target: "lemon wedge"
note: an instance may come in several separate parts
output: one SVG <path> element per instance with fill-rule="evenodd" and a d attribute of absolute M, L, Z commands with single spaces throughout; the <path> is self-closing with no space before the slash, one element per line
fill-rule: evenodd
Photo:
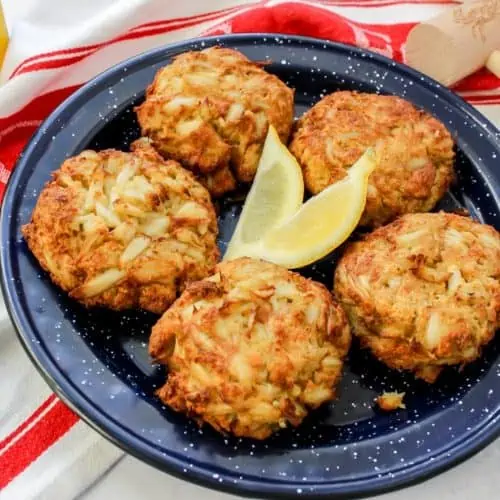
<path fill-rule="evenodd" d="M 246 256 L 263 259 L 290 268 L 299 268 L 312 263 L 327 255 L 346 240 L 358 224 L 365 207 L 368 185 L 368 179 L 375 166 L 375 156 L 372 149 L 368 149 L 350 169 L 344 179 L 330 186 L 317 195 L 311 198 L 293 215 L 264 234 L 262 238 L 249 244 L 233 247 L 231 258 Z"/>
<path fill-rule="evenodd" d="M 270 126 L 266 138 L 254 181 L 248 194 L 238 222 L 224 257 L 225 260 L 241 255 L 242 248 L 260 241 L 269 230 L 279 225 L 296 213 L 303 203 L 304 187 L 302 172 L 300 166 L 295 158 L 281 142 L 274 127 Z"/>

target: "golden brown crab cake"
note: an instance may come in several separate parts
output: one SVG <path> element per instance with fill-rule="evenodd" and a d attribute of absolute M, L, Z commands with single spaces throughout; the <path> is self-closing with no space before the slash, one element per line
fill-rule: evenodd
<path fill-rule="evenodd" d="M 465 364 L 477 359 L 482 347 L 491 340 L 500 324 L 500 235 L 493 227 L 475 222 L 468 217 L 441 212 L 424 214 L 408 214 L 368 235 L 364 240 L 351 244 L 339 263 L 335 275 L 335 293 L 347 312 L 353 332 L 359 337 L 363 346 L 370 348 L 374 355 L 391 368 L 409 370 L 428 382 L 434 382 L 444 365 Z"/>
<path fill-rule="evenodd" d="M 283 142 L 287 142 L 293 119 L 293 91 L 275 76 L 266 72 L 260 64 L 250 61 L 243 54 L 231 49 L 214 47 L 201 51 L 184 53 L 176 57 L 173 62 L 158 71 L 153 82 L 147 90 L 145 102 L 136 108 L 142 134 L 151 138 L 155 147 L 164 157 L 176 159 L 196 173 L 209 174 L 213 182 L 206 183 L 211 192 L 218 195 L 235 187 L 234 177 L 229 181 L 230 168 L 239 182 L 252 182 L 269 125 L 274 126 Z M 212 177 L 220 169 L 225 171 L 224 175 Z"/>
<path fill-rule="evenodd" d="M 218 259 L 216 215 L 207 190 L 176 162 L 164 160 L 142 141 L 136 141 L 130 153 L 114 150 L 86 151 L 65 161 L 44 188 L 34 209 L 31 222 L 23 227 L 23 234 L 32 252 L 55 283 L 86 306 L 105 306 L 116 310 L 138 307 L 157 313 L 163 313 L 183 289 L 187 281 L 200 279 L 210 274 Z"/>
<path fill-rule="evenodd" d="M 374 146 L 376 154 L 376 167 L 370 177 L 365 211 L 360 222 L 362 226 L 378 227 L 405 213 L 430 211 L 445 193 L 454 177 L 453 163 L 454 159 L 453 140 L 444 125 L 426 112 L 417 109 L 410 103 L 398 97 L 346 91 L 339 91 L 325 97 L 303 115 L 297 123 L 291 141 L 290 150 L 297 158 L 303 170 L 306 187 L 313 195 L 345 177 L 347 171 L 368 147 Z"/>
<path fill-rule="evenodd" d="M 219 197 L 229 191 L 233 190 L 236 186 L 235 180 L 229 167 L 226 167 L 207 174 L 200 174 L 195 178 L 215 197 Z M 152 155 L 156 158 L 160 157 L 153 145 L 151 139 L 143 137 L 134 143 L 139 144 L 144 155 L 145 153 Z"/>
<path fill-rule="evenodd" d="M 237 184 L 229 165 L 207 174 L 198 174 L 197 178 L 202 185 L 207 188 L 207 189 L 214 198 L 221 198 L 224 194 L 234 190 Z"/>
<path fill-rule="evenodd" d="M 248 258 L 220 263 L 211 277 L 189 285 L 181 296 L 153 327 L 149 348 L 152 357 L 169 367 L 168 381 L 156 394 L 174 409 L 185 413 L 199 421 L 208 423 L 221 432 L 229 432 L 238 436 L 264 439 L 281 427 L 299 425 L 310 408 L 315 408 L 334 397 L 335 387 L 341 376 L 344 357 L 347 353 L 351 337 L 345 314 L 324 286 L 274 264 Z"/>

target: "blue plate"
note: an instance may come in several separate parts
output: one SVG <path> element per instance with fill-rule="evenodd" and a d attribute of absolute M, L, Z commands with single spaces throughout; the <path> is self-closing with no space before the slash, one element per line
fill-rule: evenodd
<path fill-rule="evenodd" d="M 40 127 L 20 159 L 7 190 L 1 216 L 2 246 L 1 260 L 3 293 L 20 339 L 36 366 L 57 394 L 89 424 L 126 451 L 163 470 L 207 486 L 248 495 L 289 498 L 297 494 L 316 497 L 370 494 L 396 488 L 436 473 L 471 455 L 497 436 L 500 430 L 500 343 L 493 340 L 481 359 L 462 370 L 448 369 L 434 386 L 388 369 L 354 346 L 348 359 L 339 400 L 314 412 L 297 430 L 286 430 L 263 442 L 224 437 L 209 428 L 199 429 L 193 422 L 163 406 L 154 396 L 155 389 L 165 381 L 163 368 L 152 365 L 147 353 L 148 334 L 157 317 L 141 312 L 118 313 L 84 309 L 54 287 L 31 254 L 20 234 L 20 226 L 27 222 L 43 185 L 64 159 L 86 148 L 126 148 L 139 134 L 133 111 L 158 68 L 168 63 L 176 54 L 218 44 L 238 49 L 254 60 L 269 60 L 267 68 L 296 89 L 296 113 L 297 117 L 323 96 L 340 88 L 400 95 L 437 116 L 456 138 L 458 182 L 442 203 L 441 209 L 467 208 L 475 218 L 500 228 L 500 146 L 499 133 L 485 118 L 451 92 L 418 73 L 381 56 L 351 47 L 305 38 L 268 35 L 244 35 L 192 40 L 150 52 L 122 63 L 97 77 L 65 101 Z M 375 396 L 385 390 L 406 391 L 407 410 L 381 414 L 372 405 Z M 220 205 L 221 247 L 228 241 L 241 205 L 227 200 Z M 333 259 L 328 259 L 303 271 L 331 288 Z"/>

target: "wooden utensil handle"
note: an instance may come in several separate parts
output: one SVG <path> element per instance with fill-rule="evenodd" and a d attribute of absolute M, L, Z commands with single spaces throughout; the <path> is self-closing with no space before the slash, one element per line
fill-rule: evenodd
<path fill-rule="evenodd" d="M 437 80 L 444 85 L 452 85 L 483 66 L 491 52 L 500 48 L 500 0 L 474 0 L 453 8 L 430 20 L 415 26 L 411 31 L 406 42 L 405 53 L 405 60 L 407 64 Z"/>

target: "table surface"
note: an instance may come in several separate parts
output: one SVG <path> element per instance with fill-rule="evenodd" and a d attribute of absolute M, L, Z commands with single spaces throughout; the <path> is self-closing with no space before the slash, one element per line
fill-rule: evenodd
<path fill-rule="evenodd" d="M 113 497 L 122 500 L 133 500 L 146 497 L 159 498 L 176 498 L 184 500 L 213 500 L 217 499 L 226 500 L 236 499 L 240 497 L 202 488 L 163 473 L 130 456 L 125 456 L 109 470 L 104 472 L 102 477 L 91 486 L 80 496 L 80 500 L 108 500 Z M 500 438 L 474 457 L 446 472 L 417 485 L 398 491 L 378 496 L 372 498 L 382 500 L 419 500 L 423 499 L 430 500 L 484 500 L 497 498 L 500 490 Z M 12 0 L 2 0 L 8 29 L 28 4 L 38 0 L 26 0 L 19 2 Z"/>

